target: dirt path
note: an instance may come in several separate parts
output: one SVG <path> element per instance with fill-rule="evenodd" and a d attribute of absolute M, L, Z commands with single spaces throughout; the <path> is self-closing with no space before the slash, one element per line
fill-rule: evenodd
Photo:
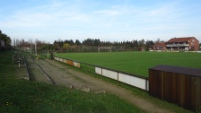
<path fill-rule="evenodd" d="M 126 89 L 108 82 L 93 77 L 80 72 L 78 72 L 72 69 L 68 68 L 67 67 L 62 65 L 55 61 L 50 60 L 46 60 L 46 62 L 51 63 L 49 64 L 53 65 L 58 68 L 63 69 L 70 75 L 85 81 L 88 83 L 92 84 L 98 88 L 100 88 L 106 90 L 106 91 L 116 95 L 123 99 L 144 110 L 151 113 L 173 113 L 173 111 L 163 108 L 162 108 L 151 102 L 144 99 L 143 98 L 136 95 L 132 92 Z"/>
<path fill-rule="evenodd" d="M 30 76 L 31 80 L 39 81 L 40 82 L 44 82 L 50 84 L 52 84 L 51 80 L 46 76 L 42 70 L 41 70 L 30 56 L 28 56 L 26 57 L 27 61 L 27 65 L 30 73 Z"/>
<path fill-rule="evenodd" d="M 138 95 L 136 95 L 132 92 L 126 89 L 108 82 L 102 80 L 74 70 L 63 65 L 55 61 L 51 60 L 35 60 L 38 65 L 42 68 L 53 81 L 53 84 L 58 85 L 60 85 L 85 91 L 86 92 L 103 93 L 108 92 L 114 94 L 119 97 L 129 102 L 135 106 L 139 107 L 141 109 L 150 113 L 173 113 L 172 111 L 168 109 L 162 108 L 152 102 L 149 101 Z M 29 66 L 32 72 L 35 79 L 35 80 L 44 82 L 49 83 L 47 79 L 48 78 L 43 77 L 45 76 L 38 71 L 35 70 L 38 70 L 36 64 L 29 59 L 28 58 Z"/>

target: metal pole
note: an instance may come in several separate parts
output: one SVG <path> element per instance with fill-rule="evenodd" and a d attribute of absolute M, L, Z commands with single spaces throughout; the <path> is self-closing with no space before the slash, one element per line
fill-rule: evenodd
<path fill-rule="evenodd" d="M 20 62 L 18 63 L 19 65 L 19 69 L 20 67 Z"/>
<path fill-rule="evenodd" d="M 37 57 L 37 43 L 35 41 L 35 54 Z"/>

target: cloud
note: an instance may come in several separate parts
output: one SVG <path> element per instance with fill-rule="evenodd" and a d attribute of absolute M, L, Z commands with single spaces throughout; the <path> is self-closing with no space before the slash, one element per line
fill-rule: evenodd
<path fill-rule="evenodd" d="M 105 39 L 110 39 L 110 37 L 118 37 L 114 39 L 125 39 L 124 36 L 128 39 L 138 37 L 148 37 L 148 36 L 152 37 L 167 36 L 163 34 L 176 35 L 177 30 L 179 35 L 183 31 L 185 35 L 187 31 L 191 29 L 191 33 L 196 33 L 192 27 L 198 30 L 200 28 L 198 25 L 201 18 L 198 13 L 199 11 L 189 10 L 187 6 L 184 7 L 181 5 L 182 1 L 162 2 L 155 1 L 152 3 L 145 5 L 141 3 L 136 2 L 127 1 L 127 3 L 119 2 L 110 2 L 104 3 L 101 1 L 86 1 L 81 0 L 73 1 L 60 0 L 62 1 L 55 0 L 51 1 L 46 3 L 42 3 L 31 7 L 26 7 L 22 9 L 13 9 L 12 15 L 6 15 L 4 19 L 0 19 L 0 25 L 2 28 L 12 32 L 16 31 L 22 34 L 17 36 L 23 36 L 23 34 L 27 36 L 30 35 L 30 37 L 68 37 L 94 37 L 99 37 Z M 193 16 L 191 15 L 193 11 L 195 13 Z M 190 6 L 192 9 L 193 5 Z M 21 31 L 25 31 L 24 33 Z"/>
<path fill-rule="evenodd" d="M 111 17 L 109 16 L 116 16 L 120 15 L 120 12 L 116 10 L 99 10 L 94 12 L 95 15 L 107 16 Z"/>

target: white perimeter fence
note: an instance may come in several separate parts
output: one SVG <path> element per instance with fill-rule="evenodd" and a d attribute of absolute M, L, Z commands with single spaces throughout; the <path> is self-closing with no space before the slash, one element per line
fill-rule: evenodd
<path fill-rule="evenodd" d="M 105 77 L 107 77 L 123 83 L 136 87 L 143 90 L 148 91 L 149 89 L 149 84 L 148 77 L 144 77 L 131 74 L 123 72 L 117 70 L 111 69 L 104 67 L 93 65 L 85 63 L 83 63 L 76 61 L 68 59 L 66 59 L 58 57 L 54 57 L 54 59 L 60 62 L 66 63 L 66 64 L 80 68 L 82 68 L 82 64 L 84 65 L 88 65 L 94 67 L 95 72 L 94 73 L 101 75 Z"/>

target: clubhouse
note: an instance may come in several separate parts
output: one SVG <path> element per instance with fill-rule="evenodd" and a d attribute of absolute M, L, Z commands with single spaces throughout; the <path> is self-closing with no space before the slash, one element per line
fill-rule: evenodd
<path fill-rule="evenodd" d="M 159 43 L 159 42 L 154 44 L 153 49 L 156 50 L 162 50 L 177 51 L 198 51 L 199 49 L 199 41 L 194 37 L 181 37 L 179 38 L 172 38 L 166 42 L 163 42 Z"/>

